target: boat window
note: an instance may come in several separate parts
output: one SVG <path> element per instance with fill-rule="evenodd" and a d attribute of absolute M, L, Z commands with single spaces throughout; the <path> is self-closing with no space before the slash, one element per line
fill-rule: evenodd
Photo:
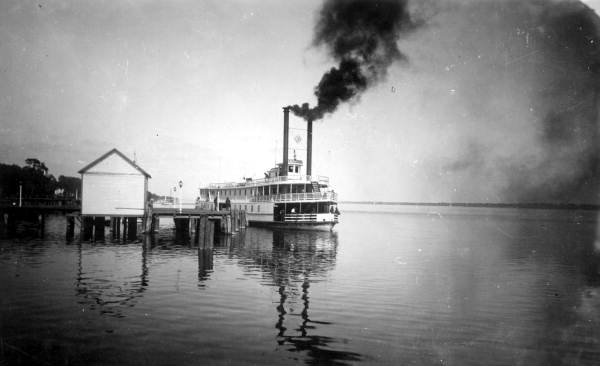
<path fill-rule="evenodd" d="M 292 187 L 292 193 L 303 193 L 304 191 L 305 185 L 303 184 L 293 184 Z"/>
<path fill-rule="evenodd" d="M 302 206 L 303 213 L 312 214 L 318 213 L 317 212 L 317 203 L 303 203 Z"/>
<path fill-rule="evenodd" d="M 286 184 L 282 184 L 281 186 L 280 184 L 279 192 L 282 194 L 290 193 L 290 185 Z"/>
<path fill-rule="evenodd" d="M 260 212 L 260 205 L 257 205 L 257 212 Z"/>
<path fill-rule="evenodd" d="M 288 169 L 289 172 L 293 172 L 294 167 L 293 166 L 289 166 Z"/>
<path fill-rule="evenodd" d="M 253 212 L 253 207 L 255 206 L 251 205 L 251 212 Z"/>
<path fill-rule="evenodd" d="M 270 194 L 272 195 L 277 194 L 277 185 L 271 185 L 270 188 Z"/>

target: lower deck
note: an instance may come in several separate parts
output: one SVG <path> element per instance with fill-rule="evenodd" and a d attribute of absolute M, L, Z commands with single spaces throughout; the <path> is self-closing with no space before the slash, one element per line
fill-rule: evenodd
<path fill-rule="evenodd" d="M 337 203 L 333 201 L 316 201 L 304 202 L 300 201 L 280 202 L 221 202 L 218 201 L 214 202 L 200 202 L 197 207 L 204 209 L 233 210 L 241 210 L 245 211 L 249 223 L 256 226 L 261 225 L 279 225 L 283 227 L 291 227 L 296 226 L 304 228 L 310 228 L 314 226 L 326 226 L 330 228 L 337 224 L 339 219 L 339 211 L 337 211 Z"/>

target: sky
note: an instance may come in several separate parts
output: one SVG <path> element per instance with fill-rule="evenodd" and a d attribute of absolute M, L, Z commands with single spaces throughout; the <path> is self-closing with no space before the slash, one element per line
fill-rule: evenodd
<path fill-rule="evenodd" d="M 77 171 L 112 148 L 117 148 L 151 174 L 150 191 L 165 194 L 182 180 L 186 200 L 194 199 L 200 186 L 212 182 L 241 181 L 243 177 L 259 177 L 281 159 L 283 106 L 315 101 L 313 91 L 324 72 L 337 65 L 325 45 L 314 46 L 314 30 L 323 2 L 314 0 L 290 1 L 265 0 L 189 1 L 132 0 L 128 1 L 37 1 L 7 0 L 0 2 L 0 138 L 0 162 L 22 165 L 31 156 L 46 162 L 51 174 L 77 176 Z M 406 58 L 390 65 L 384 78 L 313 125 L 313 173 L 328 176 L 341 200 L 436 202 L 444 201 L 479 202 L 552 201 L 599 203 L 597 176 L 589 173 L 598 164 L 596 99 L 586 66 L 594 61 L 584 48 L 595 41 L 596 30 L 577 30 L 551 39 L 565 9 L 580 9 L 578 1 L 532 0 L 515 7 L 512 0 L 453 0 L 410 2 L 409 9 L 417 27 L 401 35 L 396 45 Z M 292 116 L 292 135 L 303 134 L 304 121 Z M 600 9 L 600 0 L 584 2 L 593 9 Z M 296 153 L 304 161 L 305 150 L 298 145 Z M 579 39 L 589 42 L 580 48 Z"/>

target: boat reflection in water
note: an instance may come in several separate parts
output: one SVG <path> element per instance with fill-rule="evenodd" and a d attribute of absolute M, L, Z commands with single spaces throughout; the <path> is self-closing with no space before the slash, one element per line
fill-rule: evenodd
<path fill-rule="evenodd" d="M 236 257 L 251 277 L 259 270 L 262 277 L 261 284 L 273 287 L 277 301 L 275 306 L 276 320 L 275 327 L 277 331 L 275 339 L 276 344 L 290 352 L 306 352 L 304 356 L 318 363 L 337 364 L 361 360 L 361 355 L 349 350 L 339 350 L 334 347 L 347 348 L 347 340 L 319 335 L 331 322 L 312 318 L 310 312 L 311 301 L 319 302 L 310 295 L 311 285 L 326 280 L 326 276 L 335 266 L 338 244 L 337 232 L 271 230 L 259 228 L 253 228 L 232 239 L 230 243 L 221 243 L 222 249 L 226 249 L 230 258 Z M 218 248 L 216 252 L 218 256 L 222 251 Z M 224 238 L 225 242 L 230 238 Z"/>

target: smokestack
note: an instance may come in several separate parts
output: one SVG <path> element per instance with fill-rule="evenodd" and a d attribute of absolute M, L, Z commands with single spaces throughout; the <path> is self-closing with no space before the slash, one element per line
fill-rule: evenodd
<path fill-rule="evenodd" d="M 282 169 L 284 171 L 279 174 L 283 176 L 288 176 L 288 152 L 289 146 L 288 148 L 289 130 L 289 115 L 290 107 L 283 107 L 284 115 L 284 120 L 283 143 L 283 160 Z"/>
<path fill-rule="evenodd" d="M 312 129 L 313 123 L 312 119 L 308 119 L 307 122 L 307 160 L 306 171 L 306 175 L 311 176 L 312 174 Z"/>

